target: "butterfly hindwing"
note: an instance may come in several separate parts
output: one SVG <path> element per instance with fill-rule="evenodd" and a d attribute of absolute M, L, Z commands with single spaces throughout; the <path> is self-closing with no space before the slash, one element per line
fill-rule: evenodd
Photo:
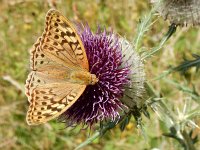
<path fill-rule="evenodd" d="M 39 124 L 44 123 L 52 119 L 57 117 L 64 112 L 78 99 L 85 89 L 86 85 L 80 85 L 64 82 L 66 83 L 53 83 L 41 85 L 37 87 L 32 90 L 32 96 L 31 96 L 29 109 L 27 113 L 27 123 L 30 125 L 35 125 Z"/>
<path fill-rule="evenodd" d="M 46 66 L 45 68 L 41 68 L 46 70 L 41 72 L 37 71 L 31 71 L 31 74 L 30 72 L 26 81 L 25 88 L 26 97 L 27 95 L 29 101 L 30 97 L 31 99 L 32 90 L 38 86 L 50 83 L 55 83 L 68 82 L 69 80 L 69 72 L 65 68 L 59 67 L 61 68 L 55 68 L 59 66 Z"/>

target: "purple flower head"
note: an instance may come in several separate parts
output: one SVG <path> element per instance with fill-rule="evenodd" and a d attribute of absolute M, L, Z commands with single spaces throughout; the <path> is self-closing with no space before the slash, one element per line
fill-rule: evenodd
<path fill-rule="evenodd" d="M 78 100 L 64 113 L 60 117 L 61 120 L 68 122 L 69 125 L 74 125 L 82 123 L 90 126 L 95 123 L 104 120 L 109 120 L 114 121 L 120 117 L 119 113 L 123 110 L 124 106 L 120 100 L 123 96 L 123 93 L 125 89 L 125 85 L 128 85 L 130 82 L 130 65 L 126 64 L 123 60 L 122 49 L 121 44 L 119 39 L 116 35 L 111 32 L 109 34 L 106 30 L 102 31 L 99 27 L 95 34 L 91 32 L 90 28 L 86 25 L 81 31 L 79 27 L 79 34 L 85 48 L 89 64 L 89 68 L 91 73 L 96 75 L 100 81 L 94 85 L 88 85 L 84 92 Z"/>

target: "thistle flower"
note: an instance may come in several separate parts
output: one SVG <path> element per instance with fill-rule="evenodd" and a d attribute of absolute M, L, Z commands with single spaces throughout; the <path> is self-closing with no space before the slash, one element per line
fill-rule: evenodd
<path fill-rule="evenodd" d="M 123 62 L 127 64 L 130 68 L 130 72 L 129 76 L 130 82 L 125 88 L 125 90 L 121 99 L 122 102 L 130 109 L 138 109 L 138 110 L 142 108 L 144 104 L 145 100 L 144 98 L 145 92 L 144 84 L 145 80 L 145 76 L 144 65 L 140 57 L 134 49 L 132 45 L 126 40 L 125 39 L 121 39 L 121 47 L 123 55 Z"/>
<path fill-rule="evenodd" d="M 138 77 L 141 75 L 137 75 L 137 67 L 134 68 L 135 70 L 132 69 L 134 64 L 135 55 L 129 56 L 133 53 L 129 53 L 126 58 L 125 49 L 123 45 L 125 41 L 119 38 L 112 32 L 102 31 L 99 27 L 95 34 L 91 32 L 90 28 L 87 26 L 81 29 L 79 25 L 79 34 L 85 48 L 89 64 L 90 72 L 98 77 L 99 81 L 97 84 L 88 86 L 82 95 L 66 112 L 61 115 L 59 119 L 65 122 L 70 126 L 75 125 L 82 123 L 86 125 L 90 126 L 97 122 L 105 120 L 109 120 L 114 121 L 120 118 L 120 113 L 126 110 L 127 108 L 121 100 L 126 90 L 126 86 L 130 87 L 133 84 L 132 79 L 136 79 L 131 77 L 132 73 Z M 135 92 L 131 93 L 134 95 L 139 93 L 140 87 L 138 87 Z M 135 83 L 134 87 L 139 85 Z M 136 61 L 138 61 L 138 57 L 136 57 Z M 142 80 L 138 80 L 135 82 L 139 82 Z M 133 49 L 130 50 L 133 51 Z M 135 88 L 132 89 L 135 90 Z"/>
<path fill-rule="evenodd" d="M 200 23 L 200 1 L 198 0 L 151 0 L 151 2 L 155 4 L 159 2 L 160 2 L 160 6 L 158 9 L 158 11 L 165 20 L 167 19 L 172 23 L 182 26 L 193 25 L 199 25 Z"/>

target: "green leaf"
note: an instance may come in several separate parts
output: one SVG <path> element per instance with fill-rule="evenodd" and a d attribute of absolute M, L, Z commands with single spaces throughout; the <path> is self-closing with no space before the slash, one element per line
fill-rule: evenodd
<path fill-rule="evenodd" d="M 183 74 L 185 74 L 187 70 L 193 67 L 196 67 L 197 71 L 197 73 L 200 67 L 200 55 L 194 54 L 192 54 L 192 55 L 194 59 L 192 60 L 188 60 L 186 57 L 184 60 L 184 62 L 183 62 L 178 66 L 173 69 L 176 71 L 178 71 L 182 73 Z"/>
<path fill-rule="evenodd" d="M 124 131 L 125 127 L 129 124 L 131 117 L 131 115 L 128 115 L 128 117 L 127 115 L 121 123 L 120 126 L 120 130 L 123 131 Z"/>

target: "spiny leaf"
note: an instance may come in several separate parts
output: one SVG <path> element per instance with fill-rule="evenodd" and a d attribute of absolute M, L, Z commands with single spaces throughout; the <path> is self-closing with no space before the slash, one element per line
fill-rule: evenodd
<path fill-rule="evenodd" d="M 123 120 L 120 125 L 120 130 L 123 131 L 124 131 L 125 127 L 129 124 L 131 117 L 131 115 L 127 115 L 129 116 L 126 116 Z"/>
<path fill-rule="evenodd" d="M 189 60 L 186 58 L 184 58 L 184 61 L 178 66 L 173 69 L 176 71 L 178 71 L 182 73 L 182 74 L 186 73 L 187 70 L 193 67 L 196 67 L 197 71 L 197 73 L 200 67 L 200 55 L 196 54 L 192 54 L 192 55 L 194 59 L 193 60 Z"/>

